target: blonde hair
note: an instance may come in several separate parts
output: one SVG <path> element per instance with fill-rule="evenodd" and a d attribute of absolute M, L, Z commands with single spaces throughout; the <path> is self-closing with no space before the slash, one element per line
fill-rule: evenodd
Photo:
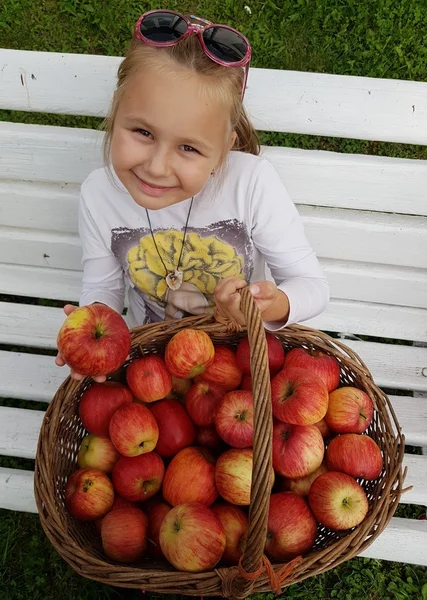
<path fill-rule="evenodd" d="M 124 59 L 119 66 L 117 86 L 109 112 L 102 125 L 105 131 L 104 146 L 104 156 L 105 164 L 109 163 L 112 136 L 118 108 L 127 84 L 132 77 L 146 66 L 154 67 L 157 72 L 167 72 L 169 76 L 173 76 L 172 63 L 199 75 L 205 79 L 207 85 L 203 87 L 203 91 L 214 97 L 218 97 L 229 107 L 232 130 L 236 132 L 236 139 L 232 149 L 256 155 L 260 154 L 260 144 L 258 135 L 250 121 L 241 100 L 241 94 L 244 77 L 244 70 L 240 68 L 225 67 L 217 64 L 205 55 L 199 42 L 195 35 L 191 35 L 174 46 L 163 48 L 158 48 L 149 46 L 134 38 Z M 182 76 L 182 71 L 176 75 Z"/>

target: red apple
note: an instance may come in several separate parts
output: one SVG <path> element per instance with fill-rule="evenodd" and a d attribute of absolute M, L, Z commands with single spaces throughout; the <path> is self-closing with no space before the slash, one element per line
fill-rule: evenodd
<path fill-rule="evenodd" d="M 188 391 L 185 398 L 185 404 L 188 412 L 193 422 L 199 426 L 210 426 L 214 425 L 217 408 L 226 391 L 224 388 L 217 384 L 205 381 L 200 381 L 193 384 Z"/>
<path fill-rule="evenodd" d="M 266 337 L 268 353 L 268 359 L 270 375 L 273 376 L 279 372 L 283 364 L 285 356 L 285 351 L 280 341 L 273 335 L 269 333 L 265 333 Z M 237 349 L 237 363 L 240 369 L 244 374 L 249 375 L 251 374 L 250 358 L 249 339 L 246 337 L 241 340 Z"/>
<path fill-rule="evenodd" d="M 159 430 L 155 419 L 150 410 L 146 407 L 137 403 L 132 403 L 120 407 L 113 415 L 110 421 L 109 432 L 111 440 L 118 451 L 124 456 L 131 457 L 150 452 L 154 449 L 157 443 L 159 435 Z"/>
<path fill-rule="evenodd" d="M 235 390 L 226 394 L 220 402 L 216 413 L 215 424 L 218 433 L 223 440 L 229 445 L 236 448 L 247 448 L 252 446 L 253 442 L 253 416 L 254 412 L 252 392 L 241 390 Z"/>
<path fill-rule="evenodd" d="M 222 557 L 226 543 L 225 533 L 220 521 L 206 505 L 196 502 L 180 504 L 168 512 L 162 523 L 159 536 L 161 548 L 168 561 L 178 570 L 196 573 L 212 569 Z"/>
<path fill-rule="evenodd" d="M 248 518 L 242 509 L 225 502 L 220 502 L 213 505 L 211 509 L 221 522 L 226 536 L 226 544 L 222 559 L 226 563 L 230 565 L 237 565 L 241 556 L 245 549 L 248 526 Z"/>
<path fill-rule="evenodd" d="M 321 433 L 323 438 L 326 439 L 330 439 L 328 438 L 332 437 L 332 433 L 329 427 L 326 422 L 325 418 L 324 418 L 319 421 L 318 422 L 313 424 L 314 426 L 318 428 Z"/>
<path fill-rule="evenodd" d="M 135 397 L 142 402 L 150 403 L 164 398 L 172 390 L 172 380 L 162 357 L 154 354 L 140 357 L 132 361 L 127 368 L 126 375 L 127 382 Z"/>
<path fill-rule="evenodd" d="M 225 444 L 218 434 L 215 427 L 213 426 L 211 427 L 196 427 L 196 432 L 195 445 L 199 446 L 203 446 L 212 450 L 213 451 L 220 451 L 225 448 Z"/>
<path fill-rule="evenodd" d="M 149 407 L 156 421 L 159 429 L 159 437 L 156 446 L 156 452 L 163 457 L 172 457 L 185 447 L 192 445 L 195 439 L 195 430 L 190 418 L 184 406 L 179 400 L 173 399 L 165 399 L 154 403 Z"/>
<path fill-rule="evenodd" d="M 173 457 L 166 470 L 163 483 L 163 498 L 173 506 L 189 502 L 197 502 L 205 504 L 209 506 L 214 502 L 218 495 L 215 483 L 215 460 L 210 451 L 204 448 L 194 446 L 185 448 Z"/>
<path fill-rule="evenodd" d="M 120 455 L 109 438 L 105 437 L 99 437 L 89 434 L 83 438 L 77 458 L 78 464 L 80 468 L 95 468 L 107 473 L 111 472 L 114 466 L 119 459 Z"/>
<path fill-rule="evenodd" d="M 368 511 L 368 501 L 365 493 L 362 487 L 350 476 L 344 473 L 330 471 L 319 476 L 312 484 L 308 497 L 310 507 L 316 519 L 325 526 L 333 530 L 346 530 L 355 527 L 363 521 Z"/>
<path fill-rule="evenodd" d="M 102 304 L 91 304 L 91 305 L 79 307 L 69 314 L 58 333 L 57 342 L 58 349 L 66 364 L 80 374 L 93 376 L 106 375 L 118 369 L 125 361 L 130 351 L 131 341 L 130 332 L 124 319 L 114 309 Z"/>
<path fill-rule="evenodd" d="M 305 369 L 289 368 L 285 368 L 274 377 L 271 382 L 272 406 L 274 416 L 284 422 L 296 425 L 311 425 L 319 421 L 325 416 L 328 405 L 328 394 L 325 383 L 321 380 L 319 376 Z"/>
<path fill-rule="evenodd" d="M 192 379 L 183 379 L 172 376 L 172 389 L 166 397 L 170 399 L 184 400 L 186 394 L 190 388 L 192 384 Z"/>
<path fill-rule="evenodd" d="M 115 509 L 129 507 L 133 507 L 138 508 L 137 504 L 133 502 L 127 500 L 116 494 L 114 498 L 113 504 L 110 511 Z M 95 527 L 99 534 L 101 532 L 102 522 L 104 517 L 100 517 L 94 521 Z"/>
<path fill-rule="evenodd" d="M 366 435 L 356 434 L 351 433 L 338 436 L 331 440 L 327 448 L 326 457 L 328 468 L 332 471 L 340 471 L 357 478 L 362 478 L 368 480 L 376 479 L 381 473 L 383 466 L 383 459 L 380 448 L 372 438 Z"/>
<path fill-rule="evenodd" d="M 252 392 L 253 390 L 252 378 L 250 374 L 243 374 L 242 381 L 241 379 L 240 389 L 250 391 Z"/>
<path fill-rule="evenodd" d="M 219 345 L 220 346 L 215 346 L 215 355 L 213 361 L 201 375 L 197 377 L 196 381 L 206 381 L 218 384 L 225 388 L 228 392 L 239 387 L 242 377 L 242 373 L 238 366 L 235 352 L 228 347 Z"/>
<path fill-rule="evenodd" d="M 328 408 L 325 419 L 329 427 L 336 433 L 363 433 L 369 426 L 372 420 L 374 408 L 371 398 L 362 390 L 352 387 L 341 387 L 329 394 L 329 401 Z"/>
<path fill-rule="evenodd" d="M 146 510 L 148 518 L 148 531 L 147 535 L 148 541 L 148 552 L 151 557 L 159 559 L 164 558 L 164 555 L 161 549 L 159 537 L 161 526 L 166 515 L 168 514 L 172 507 L 166 502 L 159 501 L 150 508 Z"/>
<path fill-rule="evenodd" d="M 328 471 L 328 469 L 323 462 L 318 469 L 309 475 L 301 478 L 295 479 L 283 479 L 281 489 L 283 491 L 290 491 L 298 495 L 303 496 L 307 496 L 309 492 L 311 486 L 314 480 L 320 475 Z"/>
<path fill-rule="evenodd" d="M 111 509 L 114 499 L 114 491 L 112 483 L 106 474 L 98 469 L 88 468 L 77 470 L 69 477 L 65 487 L 65 504 L 71 515 L 77 519 L 82 520 L 94 520 L 105 515 Z"/>
<path fill-rule="evenodd" d="M 168 370 L 172 376 L 185 379 L 190 379 L 204 372 L 207 366 L 211 364 L 214 358 L 215 350 L 210 337 L 204 331 L 187 328 L 178 332 L 171 338 L 166 347 L 165 354 L 165 362 Z"/>
<path fill-rule="evenodd" d="M 130 404 L 133 400 L 133 396 L 129 388 L 118 382 L 109 381 L 102 383 L 94 383 L 85 391 L 81 397 L 79 405 L 79 415 L 83 425 L 88 432 L 96 436 L 105 437 L 109 437 L 109 424 L 112 416 L 117 409 L 124 404 Z"/>
<path fill-rule="evenodd" d="M 340 366 L 336 358 L 323 352 L 315 350 L 310 350 L 303 348 L 294 348 L 286 354 L 284 362 L 284 368 L 305 368 L 315 373 L 323 380 L 326 385 L 328 392 L 335 390 L 338 386 L 340 381 Z"/>
<path fill-rule="evenodd" d="M 319 430 L 313 426 L 306 426 L 292 425 L 278 421 L 273 424 L 273 439 L 272 443 L 273 463 L 274 470 L 279 474 L 290 479 L 295 479 L 307 476 L 317 470 L 323 461 L 325 448 L 323 439 Z"/>
<path fill-rule="evenodd" d="M 133 507 L 117 508 L 110 512 L 103 518 L 101 528 L 101 535 L 103 548 L 106 555 L 110 558 L 121 563 L 130 563 L 135 561 L 143 555 L 146 549 L 147 541 L 147 528 L 148 522 L 147 517 L 141 509 Z"/>
<path fill-rule="evenodd" d="M 317 524 L 305 500 L 293 492 L 280 492 L 271 495 L 269 511 L 267 540 L 265 546 L 265 552 L 270 559 L 277 561 L 287 561 L 310 550 L 314 543 L 317 533 Z"/>
<path fill-rule="evenodd" d="M 253 450 L 248 448 L 244 449 L 233 449 L 224 452 L 217 460 L 215 471 L 215 480 L 218 491 L 222 498 L 231 504 L 243 506 L 250 504 L 250 500 L 253 460 Z M 272 468 L 271 473 L 271 487 L 273 487 L 274 481 L 274 472 Z"/>
<path fill-rule="evenodd" d="M 164 475 L 164 464 L 160 456 L 154 451 L 131 458 L 122 456 L 114 467 L 112 474 L 112 481 L 117 494 L 130 501 L 139 502 L 149 499 L 159 491 L 161 487 Z"/>

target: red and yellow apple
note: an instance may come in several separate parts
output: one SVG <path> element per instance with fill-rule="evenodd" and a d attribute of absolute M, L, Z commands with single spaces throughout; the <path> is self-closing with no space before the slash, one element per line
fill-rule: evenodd
<path fill-rule="evenodd" d="M 329 470 L 343 472 L 356 478 L 362 478 L 368 480 L 376 479 L 381 473 L 383 466 L 383 459 L 380 448 L 372 438 L 366 435 L 349 433 L 340 435 L 331 440 L 327 448 L 326 455 L 326 460 Z"/>
<path fill-rule="evenodd" d="M 272 443 L 273 465 L 275 471 L 279 474 L 290 479 L 297 479 L 309 475 L 318 469 L 323 461 L 325 449 L 323 438 L 319 430 L 313 426 L 309 426 L 291 425 L 277 420 L 273 425 L 273 438 Z"/>
<path fill-rule="evenodd" d="M 328 471 L 328 469 L 323 462 L 318 469 L 309 475 L 301 478 L 295 479 L 283 479 L 281 486 L 281 491 L 290 491 L 298 495 L 303 496 L 307 496 L 309 492 L 311 486 L 314 480 L 320 475 Z"/>
<path fill-rule="evenodd" d="M 203 373 L 196 378 L 196 381 L 206 381 L 220 385 L 228 391 L 236 389 L 239 387 L 242 377 L 242 372 L 238 366 L 235 352 L 227 346 L 219 345 L 215 347 L 215 355 L 213 361 L 206 369 Z"/>
<path fill-rule="evenodd" d="M 280 341 L 275 336 L 270 333 L 266 333 L 266 338 L 268 354 L 268 360 L 270 375 L 273 376 L 279 372 L 282 367 L 284 361 L 285 355 L 284 349 Z M 237 363 L 241 371 L 246 375 L 250 375 L 251 371 L 249 341 L 247 337 L 246 337 L 241 340 L 237 349 Z"/>
<path fill-rule="evenodd" d="M 226 448 L 224 441 L 220 437 L 217 432 L 215 426 L 210 427 L 196 427 L 196 432 L 195 445 L 205 447 L 215 452 L 218 452 Z"/>
<path fill-rule="evenodd" d="M 103 518 L 101 526 L 101 535 L 103 548 L 106 555 L 110 558 L 121 563 L 131 563 L 143 556 L 147 545 L 147 528 L 148 522 L 147 517 L 142 510 L 136 507 L 125 507 L 115 509 L 110 512 Z"/>
<path fill-rule="evenodd" d="M 316 374 L 323 380 L 326 385 L 328 392 L 335 390 L 338 386 L 340 381 L 340 366 L 336 358 L 323 352 L 316 350 L 310 350 L 303 348 L 294 348 L 286 354 L 284 362 L 284 368 L 302 368 L 307 369 Z"/>
<path fill-rule="evenodd" d="M 329 398 L 328 409 L 325 418 L 327 425 L 336 433 L 363 433 L 369 426 L 372 420 L 374 410 L 371 398 L 363 391 L 354 387 L 341 387 L 329 394 Z"/>
<path fill-rule="evenodd" d="M 215 350 L 211 339 L 205 331 L 187 328 L 180 331 L 173 336 L 167 344 L 165 352 L 165 360 L 166 366 L 171 375 L 178 378 L 187 379 L 191 379 L 204 372 L 207 367 L 211 364 L 214 358 Z"/>
<path fill-rule="evenodd" d="M 72 516 L 80 520 L 94 520 L 103 516 L 110 511 L 114 500 L 114 491 L 112 483 L 106 474 L 98 469 L 89 468 L 76 470 L 68 479 L 65 488 L 65 505 Z"/>
<path fill-rule="evenodd" d="M 222 556 L 226 545 L 226 538 L 222 524 L 209 507 L 203 504 L 195 502 L 179 504 L 169 511 L 162 523 L 159 536 L 161 548 L 168 561 L 178 570 L 196 573 L 211 569 L 218 563 Z"/>
<path fill-rule="evenodd" d="M 265 552 L 270 559 L 278 561 L 287 561 L 310 550 L 314 543 L 317 532 L 317 523 L 306 502 L 302 497 L 291 492 L 279 492 L 271 495 L 269 509 L 267 539 L 265 546 Z"/>
<path fill-rule="evenodd" d="M 133 457 L 121 457 L 115 466 L 112 472 L 112 480 L 116 493 L 128 500 L 134 502 L 141 502 L 150 498 L 156 494 L 161 488 L 165 470 L 163 460 L 155 451 L 144 454 Z"/>
<path fill-rule="evenodd" d="M 102 304 L 93 304 L 77 308 L 67 316 L 58 334 L 57 341 L 57 347 L 65 363 L 78 373 L 88 376 L 97 376 L 109 374 L 119 368 L 125 361 L 129 353 L 131 344 L 130 332 L 124 319 L 114 309 Z"/>
<path fill-rule="evenodd" d="M 142 402 L 149 403 L 154 402 L 163 398 L 172 390 L 172 381 L 171 376 L 167 369 L 164 361 L 161 356 L 152 354 L 140 357 L 132 361 L 127 368 L 126 373 L 127 382 L 135 397 Z"/>
<path fill-rule="evenodd" d="M 192 379 L 186 379 L 178 378 L 172 375 L 172 389 L 166 397 L 168 399 L 175 399 L 183 401 L 185 398 L 186 394 L 190 388 L 192 384 Z"/>
<path fill-rule="evenodd" d="M 226 563 L 230 565 L 237 565 L 241 556 L 244 552 L 246 541 L 248 526 L 248 518 L 245 513 L 241 508 L 225 502 L 214 503 L 211 509 L 221 522 L 226 536 L 226 544 L 222 559 Z"/>
<path fill-rule="evenodd" d="M 219 403 L 216 413 L 215 420 L 215 427 L 220 437 L 229 445 L 236 448 L 247 448 L 252 446 L 253 442 L 253 433 L 254 427 L 253 423 L 254 409 L 252 392 L 241 390 L 235 390 L 225 394 Z"/>
<path fill-rule="evenodd" d="M 200 447 L 191 446 L 183 449 L 173 457 L 166 470 L 163 482 L 163 496 L 166 501 L 173 506 L 189 502 L 197 502 L 209 506 L 217 499 L 218 495 L 215 483 L 215 458 L 208 449 Z"/>
<path fill-rule="evenodd" d="M 200 381 L 193 384 L 188 391 L 185 398 L 185 405 L 192 420 L 197 426 L 212 426 L 215 422 L 215 417 L 219 403 L 226 393 L 224 388 L 217 384 L 205 381 Z"/>
<path fill-rule="evenodd" d="M 333 530 L 346 530 L 354 527 L 360 524 L 364 519 L 368 511 L 368 501 L 365 493 L 362 487 L 349 475 L 339 472 L 330 471 L 319 476 L 313 483 L 309 492 L 308 499 L 310 507 L 316 519 L 325 526 Z"/>
<path fill-rule="evenodd" d="M 327 424 L 325 418 L 324 418 L 319 421 L 313 424 L 314 426 L 318 428 L 321 433 L 323 438 L 326 440 L 333 436 L 333 434 L 331 430 Z"/>
<path fill-rule="evenodd" d="M 166 502 L 159 500 L 159 502 L 155 503 L 149 508 L 144 508 L 148 517 L 148 530 L 147 535 L 148 543 L 147 547 L 148 553 L 151 557 L 160 559 L 164 557 L 163 553 L 161 549 L 159 537 L 161 526 L 166 515 L 168 514 L 172 507 Z"/>
<path fill-rule="evenodd" d="M 297 425 L 312 425 L 320 420 L 325 416 L 328 406 L 328 392 L 325 384 L 319 376 L 306 369 L 294 368 L 284 368 L 271 380 L 271 392 L 273 413 L 276 418 L 287 423 Z"/>
<path fill-rule="evenodd" d="M 163 399 L 150 405 L 150 409 L 157 423 L 159 430 L 159 437 L 155 448 L 157 453 L 163 457 L 172 457 L 184 448 L 193 444 L 196 435 L 194 426 L 187 412 L 185 407 L 179 400 L 173 399 Z"/>
<path fill-rule="evenodd" d="M 100 437 L 89 434 L 83 438 L 77 457 L 78 464 L 80 468 L 95 468 L 107 473 L 111 472 L 114 466 L 120 457 L 119 453 L 109 438 L 105 437 Z"/>
<path fill-rule="evenodd" d="M 156 421 L 150 410 L 145 406 L 134 402 L 120 407 L 113 415 L 110 420 L 109 431 L 110 438 L 116 448 L 123 456 L 132 457 L 152 451 L 155 447 L 157 443 L 159 435 L 159 429 Z"/>
<path fill-rule="evenodd" d="M 79 415 L 83 425 L 88 432 L 96 436 L 109 437 L 109 424 L 112 416 L 119 407 L 125 404 L 130 404 L 133 400 L 133 396 L 129 388 L 118 382 L 109 381 L 102 383 L 93 383 L 83 394 L 80 400 L 79 407 Z"/>
<path fill-rule="evenodd" d="M 110 511 L 118 508 L 133 507 L 138 508 L 137 504 L 133 502 L 127 500 L 116 494 L 115 493 L 113 504 Z M 94 521 L 95 527 L 99 534 L 101 531 L 102 521 L 104 517 L 100 517 Z"/>

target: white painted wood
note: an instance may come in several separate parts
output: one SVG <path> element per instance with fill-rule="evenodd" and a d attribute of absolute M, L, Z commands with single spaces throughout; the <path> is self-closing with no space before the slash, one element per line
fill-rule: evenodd
<path fill-rule="evenodd" d="M 20 408 L 0 407 L 0 455 L 4 455 L 16 457 L 34 459 L 36 454 L 37 443 L 42 422 L 45 412 Z"/>
<path fill-rule="evenodd" d="M 296 204 L 380 211 L 416 215 L 427 215 L 425 184 L 427 173 L 427 161 L 315 151 L 278 147 L 264 147 L 263 152 L 277 170 Z M 63 188 L 65 182 L 80 184 L 91 171 L 102 166 L 101 148 L 103 136 L 101 132 L 84 129 L 43 126 L 2 122 L 0 126 L 0 176 L 8 181 L 0 184 L 0 211 L 3 205 L 13 210 L 7 217 L 13 226 L 23 226 L 21 206 L 32 212 L 23 219 L 34 219 L 36 224 L 30 227 L 44 228 L 39 219 L 46 214 L 57 212 L 69 198 L 64 189 L 59 189 L 57 201 L 54 187 L 40 189 L 34 182 L 59 182 Z M 28 196 L 41 194 L 46 190 L 47 202 L 41 215 L 32 214 L 37 207 L 37 203 L 29 201 Z M 75 222 L 74 213 L 69 216 L 68 211 L 75 211 L 73 201 L 64 215 L 63 223 L 66 227 Z M 16 210 L 13 204 L 8 202 L 8 191 L 16 196 Z M 20 180 L 31 180 L 27 190 Z M 76 195 L 78 190 L 71 188 Z"/>
<path fill-rule="evenodd" d="M 17 265 L 0 263 L 0 293 L 5 294 L 68 301 L 78 302 L 81 289 L 81 279 L 82 275 L 80 271 L 71 271 L 38 267 L 29 267 Z"/>
<path fill-rule="evenodd" d="M 423 144 L 427 143 L 427 84 L 419 82 L 333 75 L 253 68 L 250 72 L 245 103 L 257 129 L 330 136 Z M 2 49 L 0 55 L 0 108 L 31 111 L 102 116 L 106 114 L 112 96 L 117 68 L 122 58 L 88 55 L 30 52 Z"/>
<path fill-rule="evenodd" d="M 24 512 L 37 513 L 37 509 L 34 496 L 34 472 L 30 471 L 5 468 L 0 468 L 0 508 Z"/>
<path fill-rule="evenodd" d="M 422 565 L 427 565 L 427 521 L 422 521 L 410 519 L 396 518 L 392 518 L 389 524 L 381 534 L 360 556 L 370 558 Z"/>
<path fill-rule="evenodd" d="M 419 455 L 405 454 L 403 465 L 408 469 L 404 485 L 406 487 L 414 486 L 404 494 L 401 496 L 401 503 L 406 504 L 412 504 L 416 505 L 427 506 L 427 457 Z"/>
<path fill-rule="evenodd" d="M 408 396 L 395 396 L 391 395 L 389 398 L 396 415 L 399 424 L 405 436 L 406 443 L 415 446 L 422 446 L 427 445 L 427 401 L 423 401 L 419 399 Z M 425 473 L 423 477 L 425 480 Z"/>

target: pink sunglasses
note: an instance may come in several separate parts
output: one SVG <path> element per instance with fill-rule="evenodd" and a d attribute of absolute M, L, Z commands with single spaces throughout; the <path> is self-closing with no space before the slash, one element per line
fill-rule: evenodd
<path fill-rule="evenodd" d="M 135 35 L 139 40 L 148 45 L 160 47 L 166 47 L 174 45 L 195 32 L 205 53 L 212 61 L 223 66 L 232 67 L 245 67 L 245 73 L 242 91 L 242 100 L 245 92 L 252 52 L 250 44 L 246 37 L 236 30 L 225 25 L 217 25 L 198 17 L 191 16 L 192 21 L 197 20 L 201 24 L 192 22 L 184 16 L 172 11 L 155 10 L 144 13 L 138 20 L 135 27 Z"/>

